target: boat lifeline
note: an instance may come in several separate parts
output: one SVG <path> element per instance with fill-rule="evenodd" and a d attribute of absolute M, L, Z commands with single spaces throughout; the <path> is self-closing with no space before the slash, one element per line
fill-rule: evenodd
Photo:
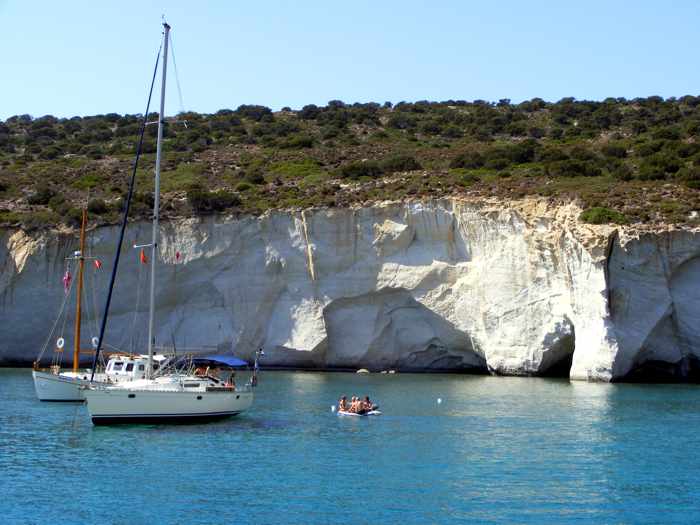
<path fill-rule="evenodd" d="M 247 366 L 247 363 L 232 356 L 219 355 L 189 357 L 185 366 L 175 363 L 161 373 L 155 373 L 152 377 L 123 384 L 92 386 L 85 390 L 92 423 L 98 425 L 132 423 L 171 423 L 212 421 L 234 416 L 250 408 L 253 401 L 253 388 L 256 384 L 257 356 L 251 381 L 242 386 L 237 386 L 231 378 L 224 380 L 220 378 L 217 371 L 223 368 Z M 197 365 L 205 360 L 210 366 L 205 369 Z M 211 365 L 216 371 L 210 372 Z"/>
<path fill-rule="evenodd" d="M 212 375 L 195 373 L 190 365 L 185 367 L 174 364 L 166 369 L 154 370 L 153 359 L 155 340 L 155 290 L 159 234 L 160 181 L 166 83 L 168 48 L 170 37 L 170 25 L 163 23 L 163 52 L 161 93 L 157 137 L 152 234 L 152 243 L 144 247 L 151 248 L 150 289 L 148 333 L 148 359 L 144 379 L 112 385 L 92 384 L 86 387 L 84 392 L 90 417 L 94 424 L 107 424 L 153 422 L 185 422 L 214 420 L 236 415 L 248 409 L 253 403 L 253 387 L 256 383 L 257 359 L 254 374 L 250 383 L 240 388 L 231 382 L 224 382 Z M 146 122 L 144 120 L 131 179 L 109 288 L 95 358 L 99 355 L 108 315 L 111 297 L 135 181 L 136 167 L 141 150 Z M 151 90 L 156 76 L 154 71 Z"/>

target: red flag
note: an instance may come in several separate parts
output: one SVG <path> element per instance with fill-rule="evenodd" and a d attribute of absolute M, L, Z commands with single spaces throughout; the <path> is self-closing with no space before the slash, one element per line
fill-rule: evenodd
<path fill-rule="evenodd" d="M 181 256 L 181 253 L 178 251 L 177 250 L 175 255 L 176 257 L 176 261 L 179 261 Z"/>
<path fill-rule="evenodd" d="M 93 263 L 96 269 L 99 270 L 102 268 L 102 264 L 100 260 L 96 259 L 95 259 Z"/>
<path fill-rule="evenodd" d="M 141 249 L 140 254 L 140 260 L 142 264 L 147 264 L 148 260 L 146 255 L 143 249 Z"/>
<path fill-rule="evenodd" d="M 62 280 L 64 287 L 65 294 L 66 293 L 68 293 L 72 279 L 72 278 L 71 274 L 69 270 L 66 270 Z"/>

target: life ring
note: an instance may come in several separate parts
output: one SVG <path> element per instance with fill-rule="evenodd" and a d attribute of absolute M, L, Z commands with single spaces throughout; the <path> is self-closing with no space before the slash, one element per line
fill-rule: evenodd
<path fill-rule="evenodd" d="M 99 342 L 99 338 L 95 336 L 93 337 L 92 337 L 91 341 L 93 348 L 97 348 Z"/>
<path fill-rule="evenodd" d="M 56 342 L 56 345 L 58 349 L 62 349 L 64 347 L 65 341 L 63 337 L 59 337 Z"/>

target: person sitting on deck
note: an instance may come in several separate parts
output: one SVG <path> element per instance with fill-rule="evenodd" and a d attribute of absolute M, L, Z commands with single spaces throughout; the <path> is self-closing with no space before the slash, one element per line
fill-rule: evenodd
<path fill-rule="evenodd" d="M 366 411 L 370 411 L 374 408 L 370 400 L 369 396 L 365 396 L 364 400 L 362 402 L 362 408 Z"/>
<path fill-rule="evenodd" d="M 348 410 L 347 399 L 345 395 L 343 395 L 340 399 L 338 403 L 338 410 L 341 411 L 347 412 Z"/>

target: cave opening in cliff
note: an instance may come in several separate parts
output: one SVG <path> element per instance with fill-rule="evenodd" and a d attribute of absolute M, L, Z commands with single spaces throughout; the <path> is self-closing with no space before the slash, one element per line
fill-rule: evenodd
<path fill-rule="evenodd" d="M 572 365 L 573 361 L 573 351 L 563 356 L 559 361 L 552 364 L 551 366 L 541 373 L 541 377 L 546 377 L 569 378 Z"/>
<path fill-rule="evenodd" d="M 700 360 L 693 357 L 686 357 L 675 363 L 660 360 L 650 359 L 640 363 L 633 367 L 628 374 L 623 377 L 616 380 L 616 382 L 641 383 L 700 383 Z"/>
<path fill-rule="evenodd" d="M 569 333 L 559 338 L 543 355 L 538 374 L 539 376 L 544 377 L 569 378 L 572 365 L 575 348 L 575 333 L 573 324 L 569 324 Z"/>

